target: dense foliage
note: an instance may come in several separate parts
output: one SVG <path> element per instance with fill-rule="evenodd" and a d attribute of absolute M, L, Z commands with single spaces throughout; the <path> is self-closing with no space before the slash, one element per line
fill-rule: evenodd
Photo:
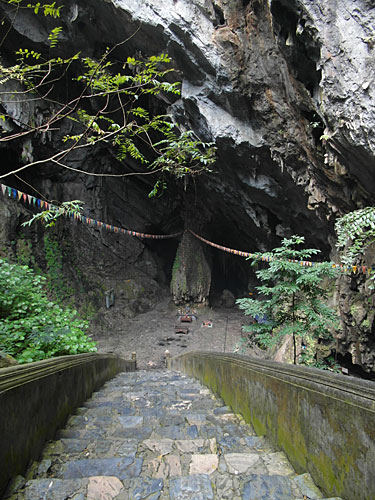
<path fill-rule="evenodd" d="M 310 261 L 311 257 L 319 253 L 318 249 L 295 249 L 294 247 L 304 243 L 304 238 L 299 236 L 293 236 L 289 239 L 283 239 L 281 246 L 270 252 L 256 254 L 252 264 L 255 267 L 262 258 L 269 262 L 267 268 L 257 270 L 256 274 L 263 284 L 256 287 L 260 297 L 256 299 L 246 298 L 236 300 L 239 306 L 246 314 L 252 317 L 253 323 L 243 328 L 248 335 L 248 340 L 253 341 L 264 347 L 275 346 L 285 335 L 291 335 L 294 342 L 294 364 L 298 361 L 304 362 L 304 357 L 297 359 L 296 338 L 300 337 L 308 346 L 312 340 L 332 338 L 331 329 L 335 326 L 337 318 L 335 312 L 327 306 L 326 301 L 328 293 L 322 281 L 328 278 L 334 278 L 337 273 L 330 262 L 316 263 L 312 266 L 302 266 L 301 262 Z"/>
<path fill-rule="evenodd" d="M 344 265 L 352 266 L 355 262 L 365 251 L 369 246 L 375 243 L 375 207 L 367 207 L 362 209 L 356 210 L 345 215 L 337 220 L 335 226 L 337 237 L 336 247 L 343 252 L 341 258 Z M 370 287 L 374 288 L 373 282 Z M 374 282 L 375 274 L 372 279 Z"/>
<path fill-rule="evenodd" d="M 96 351 L 95 343 L 89 339 L 84 332 L 88 326 L 88 322 L 78 318 L 75 311 L 62 307 L 48 299 L 43 287 L 45 278 L 36 274 L 28 267 L 10 263 L 4 259 L 0 259 L 0 349 L 16 358 L 21 363 L 30 362 L 62 355 Z"/>

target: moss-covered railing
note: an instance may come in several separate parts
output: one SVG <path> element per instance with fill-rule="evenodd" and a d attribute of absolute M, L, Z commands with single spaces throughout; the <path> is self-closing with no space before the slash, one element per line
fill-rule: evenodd
<path fill-rule="evenodd" d="M 173 358 L 169 362 L 169 367 L 183 372 L 198 379 L 209 387 L 237 412 L 242 414 L 246 421 L 252 424 L 258 434 L 265 435 L 286 453 L 297 472 L 309 472 L 318 486 L 329 496 L 339 496 L 348 500 L 375 500 L 375 383 L 315 369 L 255 359 L 239 355 L 192 352 Z"/>
<path fill-rule="evenodd" d="M 37 460 L 46 441 L 54 437 L 55 431 L 63 425 L 70 414 L 96 390 L 120 371 L 135 371 L 135 360 L 129 361 L 108 354 L 83 354 L 72 356 L 65 356 L 23 365 L 0 369 L 0 499 L 11 477 L 24 473 L 30 460 Z"/>

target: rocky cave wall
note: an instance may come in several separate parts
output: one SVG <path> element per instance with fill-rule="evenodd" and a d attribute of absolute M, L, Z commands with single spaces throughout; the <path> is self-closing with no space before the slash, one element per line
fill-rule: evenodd
<path fill-rule="evenodd" d="M 150 179 L 131 177 L 124 181 L 90 177 L 49 165 L 24 171 L 18 176 L 1 179 L 4 183 L 29 192 L 28 182 L 50 200 L 82 199 L 86 214 L 109 223 L 145 232 L 164 233 L 179 231 L 187 224 L 208 239 L 226 246 L 250 251 L 267 250 L 278 244 L 281 237 L 297 234 L 305 235 L 308 245 L 322 249 L 322 258 L 335 258 L 333 225 L 336 216 L 373 203 L 375 183 L 374 170 L 374 27 L 375 18 L 374 3 L 368 0 L 158 0 L 67 0 L 62 11 L 63 36 L 56 49 L 70 55 L 77 47 L 85 54 L 98 57 L 105 48 L 132 36 L 116 55 L 119 59 L 135 54 L 140 57 L 162 52 L 170 53 L 182 84 L 182 97 L 149 102 L 151 109 L 169 111 L 182 126 L 193 129 L 202 140 L 214 141 L 219 149 L 215 172 L 189 183 L 185 197 L 181 184 L 171 181 L 165 197 L 149 201 L 147 194 L 153 185 Z M 65 271 L 73 281 L 82 285 L 82 295 L 97 307 L 103 307 L 103 293 L 114 287 L 119 318 L 124 318 L 150 307 L 168 287 L 178 241 L 151 243 L 73 224 L 62 224 L 56 230 L 56 239 L 63 247 Z M 342 314 L 342 330 L 337 337 L 338 349 L 367 370 L 373 370 L 375 346 L 372 295 L 363 276 L 339 279 L 336 295 Z M 1 198 L 2 221 L 1 240 L 7 254 L 28 254 L 27 247 L 45 269 L 49 265 L 43 252 L 45 238 L 41 229 L 21 230 L 19 223 L 26 218 L 26 210 Z M 216 288 L 231 288 L 235 294 L 245 293 L 254 283 L 246 263 L 234 256 L 223 257 L 216 249 L 206 249 Z M 55 150 L 72 125 L 67 122 L 60 131 L 21 143 L 1 143 L 1 174 L 22 163 L 22 152 L 40 159 Z M 11 62 L 14 48 L 26 45 L 42 48 L 48 32 L 48 20 L 23 12 L 17 18 L 2 47 L 2 60 Z M 68 161 L 71 166 L 95 172 L 139 171 L 140 166 L 129 160 L 120 166 L 109 150 L 100 148 L 85 154 L 73 154 Z M 13 127 L 49 113 L 41 101 L 30 106 L 3 100 L 2 106 L 14 117 Z M 6 9 L 2 6 L 3 15 L 9 20 Z M 365 262 L 372 264 L 370 254 Z"/>

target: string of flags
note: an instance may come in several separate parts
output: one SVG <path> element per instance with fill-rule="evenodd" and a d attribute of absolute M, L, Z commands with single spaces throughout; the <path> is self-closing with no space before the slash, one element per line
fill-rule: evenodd
<path fill-rule="evenodd" d="M 138 232 L 105 223 L 78 213 L 74 213 L 70 217 L 92 227 L 102 228 L 115 233 L 123 234 L 144 239 L 169 239 L 179 237 L 184 232 L 180 232 L 166 235 L 157 235 Z M 40 209 L 50 210 L 58 207 L 46 201 L 42 200 L 16 189 L 0 183 L 0 187 L 3 195 L 7 195 L 15 200 L 23 202 Z M 257 256 L 253 253 L 241 251 L 223 246 L 210 241 L 197 234 L 193 230 L 187 229 L 191 234 L 206 244 L 225 252 L 244 257 L 254 258 Z M 368 266 L 345 266 L 341 264 L 332 263 L 332 268 L 338 268 L 343 272 L 360 273 L 371 275 L 373 269 Z M 312 267 L 318 263 L 308 261 L 301 261 L 289 259 L 290 262 L 296 262 L 305 267 Z M 262 255 L 261 261 L 268 262 L 274 259 Z"/>
<path fill-rule="evenodd" d="M 251 258 L 256 256 L 253 253 L 245 252 L 233 249 L 219 245 L 215 243 L 211 242 L 200 236 L 191 230 L 189 229 L 188 231 L 201 241 L 213 247 L 223 251 L 244 257 L 249 257 Z"/>
<path fill-rule="evenodd" d="M 145 239 L 167 239 L 174 238 L 182 234 L 182 232 L 166 235 L 155 235 L 133 231 L 108 224 L 90 217 L 87 217 L 81 214 L 75 213 L 71 215 L 71 219 L 77 220 L 90 226 L 93 227 L 103 228 L 111 232 L 125 234 L 127 235 Z M 48 210 L 58 207 L 48 202 L 22 192 L 16 189 L 0 184 L 3 195 L 7 195 L 12 198 L 19 201 L 21 200 L 26 203 L 37 208 Z"/>
<path fill-rule="evenodd" d="M 209 241 L 189 229 L 188 231 L 201 241 L 213 247 L 225 252 L 245 257 L 254 258 L 258 257 L 253 253 L 245 252 L 234 249 L 229 248 Z M 332 268 L 336 268 L 341 270 L 343 272 L 361 273 L 370 275 L 372 271 L 372 268 L 368 266 L 346 266 L 339 264 L 332 263 Z M 303 261 L 288 259 L 289 262 L 299 263 L 301 266 L 308 267 L 312 267 L 320 263 L 316 263 L 309 261 Z M 263 256 L 259 259 L 264 262 L 268 262 L 275 260 L 271 257 Z"/>

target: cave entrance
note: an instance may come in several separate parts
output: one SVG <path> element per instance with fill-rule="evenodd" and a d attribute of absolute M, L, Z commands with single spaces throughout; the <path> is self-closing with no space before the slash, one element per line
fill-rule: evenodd
<path fill-rule="evenodd" d="M 221 298 L 224 290 L 228 290 L 233 294 L 235 298 L 241 298 L 247 296 L 249 292 L 249 281 L 252 275 L 254 275 L 249 262 L 242 257 L 234 255 L 212 248 L 211 255 L 211 269 L 212 275 L 211 288 L 209 298 L 209 304 L 213 307 L 219 307 L 221 305 Z"/>
<path fill-rule="evenodd" d="M 336 356 L 337 361 L 341 367 L 347 368 L 349 375 L 355 377 L 370 380 L 375 380 L 375 372 L 366 372 L 360 365 L 354 364 L 353 365 L 351 353 L 347 353 L 343 354 L 338 352 L 337 351 Z"/>

